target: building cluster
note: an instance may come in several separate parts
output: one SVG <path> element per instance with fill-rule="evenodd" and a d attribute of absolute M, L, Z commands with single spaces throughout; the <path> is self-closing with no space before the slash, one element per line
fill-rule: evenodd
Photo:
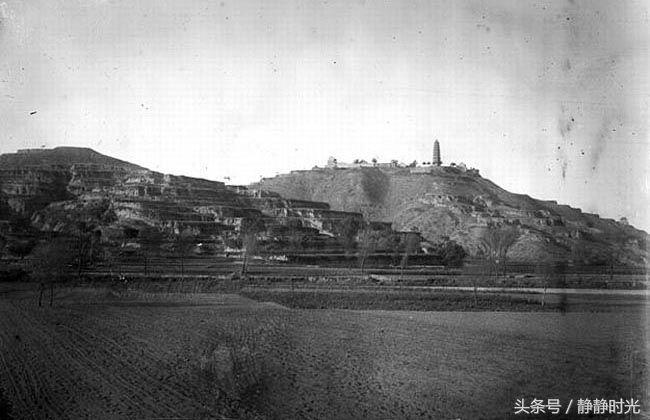
<path fill-rule="evenodd" d="M 441 157 L 440 144 L 436 138 L 433 145 L 433 150 L 432 159 L 429 163 L 425 161 L 420 163 L 414 161 L 409 164 L 405 164 L 392 159 L 390 162 L 378 162 L 377 159 L 373 159 L 369 162 L 362 159 L 355 159 L 352 163 L 344 162 L 339 162 L 335 157 L 329 157 L 326 168 L 333 169 L 344 169 L 368 167 L 389 168 L 410 168 L 410 173 L 429 173 L 441 170 L 445 168 L 454 168 L 460 171 L 478 175 L 479 173 L 478 169 L 473 168 L 469 168 L 462 162 L 458 164 L 452 163 L 447 166 L 443 166 Z"/>

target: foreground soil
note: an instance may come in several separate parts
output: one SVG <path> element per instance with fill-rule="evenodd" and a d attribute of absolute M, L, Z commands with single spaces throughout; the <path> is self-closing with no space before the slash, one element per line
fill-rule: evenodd
<path fill-rule="evenodd" d="M 646 308 L 607 313 L 431 312 L 326 309 L 322 310 L 289 309 L 278 304 L 257 302 L 234 294 L 157 294 L 94 288 L 57 290 L 53 307 L 37 307 L 35 292 L 15 290 L 0 294 L 0 412 L 11 418 L 238 418 L 393 419 L 400 418 L 467 419 L 516 417 L 513 408 L 517 398 L 559 398 L 565 406 L 570 399 L 587 398 L 637 398 L 646 414 L 649 410 L 647 355 L 648 344 Z"/>

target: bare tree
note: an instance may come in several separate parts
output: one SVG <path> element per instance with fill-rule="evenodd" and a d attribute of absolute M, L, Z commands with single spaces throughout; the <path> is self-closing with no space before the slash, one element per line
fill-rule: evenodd
<path fill-rule="evenodd" d="M 357 235 L 362 227 L 362 222 L 358 217 L 350 216 L 345 216 L 336 227 L 336 231 L 339 239 L 344 249 L 346 258 L 348 258 L 355 248 L 357 244 Z M 349 269 L 352 270 L 352 264 L 350 264 Z"/>
<path fill-rule="evenodd" d="M 540 261 L 536 266 L 536 275 L 541 279 L 543 286 L 543 292 L 541 306 L 545 306 L 546 304 L 547 288 L 553 288 L 564 287 L 566 284 L 566 277 L 568 266 L 567 262 L 562 260 L 556 261 L 547 260 L 545 261 Z M 564 310 L 566 303 L 566 294 L 560 294 L 559 309 Z"/>
<path fill-rule="evenodd" d="M 42 306 L 42 300 L 45 289 L 47 283 L 50 291 L 49 306 L 53 306 L 54 290 L 54 284 L 63 280 L 65 275 L 76 260 L 75 253 L 72 246 L 71 241 L 65 238 L 57 237 L 49 240 L 37 246 L 34 251 L 34 265 L 33 270 L 40 282 L 38 302 L 38 306 Z"/>
<path fill-rule="evenodd" d="M 610 283 L 613 283 L 616 264 L 620 264 L 622 259 L 625 254 L 627 243 L 627 238 L 624 236 L 617 236 L 613 238 L 614 245 L 611 249 L 609 253 L 608 263 L 609 269 Z"/>
<path fill-rule="evenodd" d="M 369 256 L 371 256 L 375 251 L 377 247 L 379 239 L 378 232 L 374 231 L 368 225 L 358 234 L 358 245 L 359 251 L 358 255 L 361 274 L 363 277 L 364 273 L 365 265 Z"/>
<path fill-rule="evenodd" d="M 258 235 L 266 229 L 264 222 L 258 218 L 243 218 L 240 228 L 240 232 L 242 244 L 243 258 L 240 276 L 245 277 L 248 271 L 249 259 L 259 251 Z"/>
<path fill-rule="evenodd" d="M 541 306 L 544 307 L 546 302 L 546 297 L 548 286 L 549 288 L 553 281 L 554 271 L 554 266 L 553 262 L 549 261 L 540 261 L 536 264 L 535 269 L 536 275 L 541 279 L 543 286 L 543 293 L 541 302 Z"/>
<path fill-rule="evenodd" d="M 243 258 L 242 265 L 240 273 L 242 277 L 246 277 L 248 270 L 249 260 L 252 256 L 256 254 L 258 250 L 258 245 L 257 234 L 254 232 L 246 232 L 242 237 L 242 242 Z"/>
<path fill-rule="evenodd" d="M 474 307 L 478 306 L 478 287 L 479 279 L 483 278 L 486 272 L 490 270 L 490 265 L 488 261 L 484 260 L 479 260 L 466 265 L 465 265 L 463 269 L 463 273 L 469 277 L 472 285 L 474 302 Z"/>
<path fill-rule="evenodd" d="M 501 267 L 504 278 L 507 274 L 507 254 L 510 249 L 516 242 L 520 235 L 519 231 L 514 227 L 504 227 L 502 228 L 491 226 L 484 230 L 479 240 L 479 246 L 485 258 L 492 264 L 495 269 L 495 274 L 498 278 L 499 271 L 499 267 Z"/>
<path fill-rule="evenodd" d="M 141 244 L 141 252 L 143 259 L 143 269 L 145 277 L 148 274 L 149 258 L 150 253 L 156 256 L 163 240 L 163 235 L 157 228 L 148 226 L 138 231 L 138 238 Z"/>
<path fill-rule="evenodd" d="M 77 261 L 77 276 L 80 277 L 82 268 L 85 264 L 93 262 L 95 244 L 99 238 L 98 231 L 95 230 L 97 226 L 95 224 L 83 221 L 79 221 L 74 225 L 73 234 L 76 239 Z"/>
<path fill-rule="evenodd" d="M 174 248 L 177 254 L 180 258 L 181 278 L 184 279 L 185 271 L 185 260 L 187 255 L 193 246 L 194 242 L 195 236 L 192 230 L 188 227 L 183 230 L 175 237 Z"/>
<path fill-rule="evenodd" d="M 400 266 L 400 281 L 402 280 L 403 276 L 404 269 L 408 266 L 408 262 L 409 256 L 417 252 L 417 250 L 420 244 L 420 237 L 418 233 L 414 232 L 409 232 L 406 236 L 404 240 L 404 249 L 402 258 Z"/>
<path fill-rule="evenodd" d="M 5 251 L 5 247 L 7 242 L 6 238 L 2 235 L 0 235 L 0 258 L 1 260 L 4 255 Z"/>

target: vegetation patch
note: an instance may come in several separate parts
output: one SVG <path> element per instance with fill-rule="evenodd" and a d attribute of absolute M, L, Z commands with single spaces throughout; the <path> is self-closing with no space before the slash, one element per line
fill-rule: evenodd
<path fill-rule="evenodd" d="M 546 305 L 542 307 L 538 301 L 526 298 L 480 293 L 476 297 L 470 292 L 392 291 L 357 291 L 349 290 L 345 292 L 312 290 L 306 291 L 260 290 L 244 290 L 240 294 L 251 299 L 264 302 L 274 302 L 288 307 L 300 309 L 340 309 L 363 310 L 400 310 L 423 311 L 557 311 L 561 309 L 556 305 Z"/>
<path fill-rule="evenodd" d="M 213 337 L 209 345 L 202 350 L 198 358 L 197 375 L 208 395 L 214 396 L 206 403 L 230 418 L 258 418 L 257 410 L 264 399 L 264 395 L 268 391 L 270 379 L 270 369 L 264 357 L 268 339 L 266 329 L 263 324 L 255 328 L 250 327 L 238 328 L 232 331 L 219 331 Z"/>
<path fill-rule="evenodd" d="M 12 418 L 10 414 L 11 412 L 11 404 L 4 396 L 2 387 L 0 387 L 0 419 L 2 419 L 11 420 Z"/>

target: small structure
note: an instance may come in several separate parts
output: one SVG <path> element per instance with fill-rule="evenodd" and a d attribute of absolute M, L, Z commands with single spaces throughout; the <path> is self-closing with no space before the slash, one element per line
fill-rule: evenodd
<path fill-rule="evenodd" d="M 375 161 L 370 163 L 363 159 L 356 159 L 351 163 L 343 162 L 339 162 L 335 157 L 329 157 L 327 163 L 327 168 L 332 169 L 348 169 L 352 168 L 373 167 L 382 165 Z"/>

